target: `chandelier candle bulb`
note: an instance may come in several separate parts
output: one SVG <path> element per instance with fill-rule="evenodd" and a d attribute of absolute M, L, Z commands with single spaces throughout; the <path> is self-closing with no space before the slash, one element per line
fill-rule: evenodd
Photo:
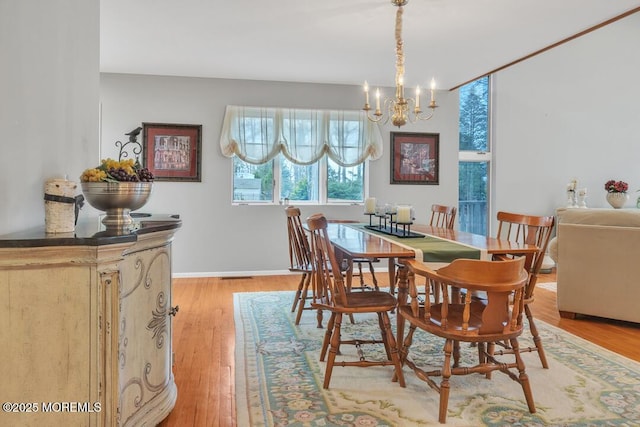
<path fill-rule="evenodd" d="M 435 90 L 435 79 L 432 78 L 431 83 L 431 102 L 434 102 L 435 100 L 434 92 Z"/>
<path fill-rule="evenodd" d="M 375 213 L 376 203 L 376 198 L 367 198 L 365 201 L 365 214 L 371 214 Z"/>
<path fill-rule="evenodd" d="M 380 93 L 379 89 L 376 89 L 376 111 L 377 113 L 380 109 Z"/>
<path fill-rule="evenodd" d="M 369 104 L 369 87 L 367 81 L 364 82 L 365 101 L 365 108 L 367 108 Z"/>
<path fill-rule="evenodd" d="M 419 111 L 420 109 L 420 87 L 418 86 L 416 86 L 416 100 L 415 107 L 416 111 Z"/>

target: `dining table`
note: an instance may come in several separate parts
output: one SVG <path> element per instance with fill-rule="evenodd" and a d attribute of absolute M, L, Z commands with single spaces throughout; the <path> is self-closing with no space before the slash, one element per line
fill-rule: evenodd
<path fill-rule="evenodd" d="M 495 255 L 505 255 L 509 254 L 524 255 L 535 253 L 539 248 L 535 245 L 522 243 L 451 229 L 421 224 L 411 224 L 411 231 L 421 237 L 406 238 L 390 235 L 365 224 L 345 223 L 336 222 L 328 224 L 327 231 L 338 260 L 353 258 L 376 258 L 388 260 L 388 268 L 390 291 L 394 293 L 394 286 L 397 282 L 397 294 L 398 304 L 406 304 L 408 294 L 407 269 L 402 261 L 417 258 L 424 262 L 442 265 L 458 258 L 466 258 L 492 260 Z M 400 346 L 403 341 L 404 321 L 401 316 L 397 316 L 397 341 Z M 347 271 L 347 284 L 351 279 L 351 271 Z"/>

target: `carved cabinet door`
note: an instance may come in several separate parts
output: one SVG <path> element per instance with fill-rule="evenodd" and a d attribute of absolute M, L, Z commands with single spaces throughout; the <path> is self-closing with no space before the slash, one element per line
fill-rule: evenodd
<path fill-rule="evenodd" d="M 119 392 L 118 425 L 131 426 L 147 424 L 153 425 L 163 419 L 174 405 L 177 394 L 172 371 L 171 288 L 171 246 L 169 242 L 155 247 L 134 247 L 125 257 L 121 270 L 121 278 L 119 294 L 120 313 L 118 343 L 118 374 Z"/>

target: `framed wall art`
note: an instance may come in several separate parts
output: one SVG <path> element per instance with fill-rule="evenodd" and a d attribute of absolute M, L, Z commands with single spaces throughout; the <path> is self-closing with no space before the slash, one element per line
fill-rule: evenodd
<path fill-rule="evenodd" d="M 201 182 L 201 139 L 202 125 L 186 124 L 143 123 L 143 149 L 145 166 L 154 174 L 156 181 L 188 181 Z"/>
<path fill-rule="evenodd" d="M 391 184 L 430 184 L 435 185 L 439 184 L 439 134 L 429 133 L 413 133 L 391 132 L 391 153 L 390 157 L 391 161 Z"/>

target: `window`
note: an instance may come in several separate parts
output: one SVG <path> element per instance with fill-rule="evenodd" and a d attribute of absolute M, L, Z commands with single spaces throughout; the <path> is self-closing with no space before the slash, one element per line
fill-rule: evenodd
<path fill-rule="evenodd" d="M 378 159 L 382 154 L 382 138 L 378 127 L 367 120 L 360 111 L 332 111 L 244 107 L 228 106 L 221 138 L 221 147 L 225 155 L 233 158 L 233 203 L 278 203 L 285 200 L 313 203 L 354 203 L 363 202 L 365 195 L 366 159 Z"/>
<path fill-rule="evenodd" d="M 348 167 L 340 166 L 328 158 L 327 171 L 327 198 L 328 202 L 364 202 L 364 195 L 365 169 L 363 163 L 356 166 Z"/>
<path fill-rule="evenodd" d="M 458 213 L 460 230 L 478 234 L 487 235 L 488 225 L 488 196 L 490 185 L 489 181 L 491 166 L 489 114 L 489 77 L 483 77 L 460 88 L 459 95 L 459 202 Z"/>
<path fill-rule="evenodd" d="M 278 158 L 280 166 L 280 193 L 280 200 L 288 199 L 292 201 L 302 201 L 315 202 L 319 201 L 319 192 L 320 188 L 319 181 L 319 162 L 309 165 L 297 165 L 280 155 Z"/>

